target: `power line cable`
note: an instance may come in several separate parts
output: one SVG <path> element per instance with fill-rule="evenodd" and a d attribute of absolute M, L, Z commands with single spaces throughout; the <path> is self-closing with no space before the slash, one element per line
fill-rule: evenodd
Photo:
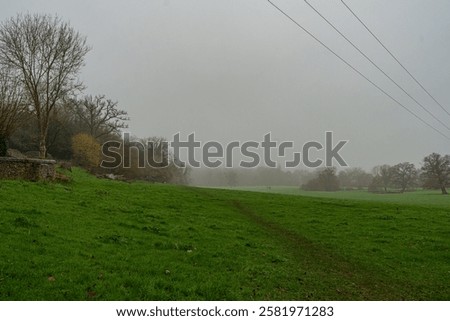
<path fill-rule="evenodd" d="M 446 114 L 450 116 L 450 112 L 427 90 L 422 84 L 399 60 L 384 44 L 359 17 L 343 0 L 341 0 L 342 3 L 350 12 L 364 27 L 373 37 L 389 54 L 408 74 L 424 91 Z"/>
<path fill-rule="evenodd" d="M 356 45 L 344 34 L 318 10 L 306 0 L 303 1 L 311 8 L 341 36 L 367 60 L 385 76 L 403 92 L 434 119 L 437 121 L 447 129 L 450 130 L 450 127 L 437 117 L 427 108 L 409 93 L 388 74 L 380 67 L 369 57 Z"/>
<path fill-rule="evenodd" d="M 397 100 L 392 96 L 371 80 L 361 72 L 350 64 L 348 61 L 343 58 L 324 43 L 308 30 L 301 25 L 280 8 L 273 3 L 269 0 L 267 0 L 271 5 L 311 37 L 329 51 L 350 68 L 362 77 L 385 95 L 396 103 L 424 124 L 450 141 L 450 137 L 446 135 L 438 129 L 433 126 L 424 120 L 419 116 Z"/>

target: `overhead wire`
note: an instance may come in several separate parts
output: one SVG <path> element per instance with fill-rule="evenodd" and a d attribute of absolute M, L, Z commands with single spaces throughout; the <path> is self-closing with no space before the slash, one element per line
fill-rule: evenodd
<path fill-rule="evenodd" d="M 342 3 L 348 10 L 362 25 L 372 36 L 388 53 L 403 69 L 414 81 L 417 85 L 421 87 L 428 96 L 443 110 L 446 114 L 450 116 L 450 112 L 440 103 L 410 71 L 400 61 L 387 47 L 374 32 L 371 31 L 371 30 L 353 10 L 342 0 L 340 0 Z"/>
<path fill-rule="evenodd" d="M 367 60 L 385 76 L 404 93 L 434 119 L 442 125 L 447 129 L 450 130 L 450 127 L 440 119 L 432 112 L 416 99 L 388 74 L 380 67 L 369 57 L 353 42 L 342 32 L 330 21 L 318 10 L 311 4 L 306 0 L 303 1 L 329 25 L 342 37 L 354 48 Z"/>
<path fill-rule="evenodd" d="M 370 79 L 360 71 L 323 42 L 284 11 L 279 7 L 269 0 L 267 0 L 269 3 L 271 5 L 303 31 L 320 44 L 340 60 L 346 65 L 363 78 L 371 84 L 386 96 L 389 98 L 402 108 L 412 115 L 421 122 L 448 140 L 450 140 L 450 137 L 445 134 L 441 131 L 423 119 L 418 115 L 400 102 L 378 85 Z"/>

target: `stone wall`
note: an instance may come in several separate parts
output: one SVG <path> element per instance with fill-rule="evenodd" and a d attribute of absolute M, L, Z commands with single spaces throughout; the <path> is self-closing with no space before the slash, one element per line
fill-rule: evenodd
<path fill-rule="evenodd" d="M 55 167 L 56 162 L 53 160 L 29 159 L 20 159 L 8 157 L 0 157 L 0 179 L 20 179 L 36 181 L 39 180 L 50 180 L 54 179 L 56 174 Z"/>

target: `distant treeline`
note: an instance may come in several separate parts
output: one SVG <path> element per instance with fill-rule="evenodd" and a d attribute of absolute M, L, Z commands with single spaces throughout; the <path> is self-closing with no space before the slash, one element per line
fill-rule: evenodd
<path fill-rule="evenodd" d="M 305 190 L 322 191 L 350 190 L 357 189 L 377 193 L 404 192 L 418 188 L 433 189 L 440 189 L 443 194 L 447 194 L 446 188 L 450 187 L 450 155 L 443 156 L 436 153 L 432 153 L 424 158 L 420 169 L 410 162 L 404 162 L 394 165 L 383 165 L 375 166 L 370 173 L 360 168 L 347 168 L 339 171 L 334 167 L 320 168 L 313 170 L 306 169 L 290 171 L 277 168 L 235 169 L 231 168 L 211 169 L 196 169 L 192 171 L 190 179 L 191 184 L 200 186 L 297 186 Z"/>

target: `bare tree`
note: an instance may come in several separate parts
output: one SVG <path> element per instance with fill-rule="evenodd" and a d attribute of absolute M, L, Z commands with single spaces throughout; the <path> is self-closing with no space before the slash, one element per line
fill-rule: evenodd
<path fill-rule="evenodd" d="M 22 87 L 20 82 L 10 69 L 6 68 L 0 68 L 0 147 L 0 156 L 6 156 L 7 142 L 11 135 L 20 125 L 22 121 L 24 121 L 27 110 L 27 105 L 24 100 Z"/>
<path fill-rule="evenodd" d="M 347 188 L 356 188 L 361 189 L 369 186 L 373 178 L 372 175 L 366 172 L 361 168 L 350 168 L 339 172 L 338 176 L 339 182 L 340 187 Z"/>
<path fill-rule="evenodd" d="M 224 172 L 224 177 L 225 175 L 226 182 L 229 187 L 236 187 L 238 184 L 238 176 L 237 172 L 233 169 L 231 168 L 227 168 Z"/>
<path fill-rule="evenodd" d="M 307 182 L 303 187 L 305 190 L 322 191 L 335 191 L 339 190 L 339 182 L 338 178 L 336 174 L 337 171 L 335 167 L 324 167 L 326 168 L 321 168 L 316 171 L 317 177 Z"/>
<path fill-rule="evenodd" d="M 392 182 L 396 185 L 401 188 L 402 193 L 406 191 L 406 189 L 412 187 L 416 184 L 418 172 L 414 165 L 408 162 L 404 162 L 396 165 L 392 167 Z"/>
<path fill-rule="evenodd" d="M 431 181 L 431 184 L 436 185 L 439 187 L 444 195 L 448 194 L 446 188 L 450 183 L 450 155 L 441 156 L 440 154 L 436 153 L 432 153 L 424 158 L 422 168 L 423 174 L 427 180 Z"/>
<path fill-rule="evenodd" d="M 93 96 L 89 95 L 80 101 L 73 101 L 72 106 L 77 117 L 80 122 L 81 127 L 86 129 L 90 135 L 97 139 L 114 133 L 115 134 L 119 133 L 121 129 L 129 128 L 125 122 L 129 120 L 127 116 L 127 112 L 117 108 L 118 102 L 115 102 L 109 99 L 106 99 L 104 95 Z"/>
<path fill-rule="evenodd" d="M 45 158 L 47 153 L 46 146 L 47 133 L 51 115 L 57 104 L 63 98 L 71 95 L 83 87 L 77 78 L 79 72 L 84 63 L 85 56 L 90 49 L 86 44 L 86 39 L 73 29 L 68 23 L 62 22 L 60 18 L 47 15 L 27 14 L 25 15 L 18 15 L 1 24 L 0 29 L 0 64 L 5 65 L 15 70 L 20 77 L 37 119 L 39 134 L 39 150 L 41 158 Z"/>
<path fill-rule="evenodd" d="M 392 181 L 392 167 L 389 165 L 384 164 L 386 165 L 382 165 L 374 167 L 373 172 L 375 182 L 380 185 L 383 187 L 385 193 L 386 193 L 388 188 L 390 185 Z"/>

